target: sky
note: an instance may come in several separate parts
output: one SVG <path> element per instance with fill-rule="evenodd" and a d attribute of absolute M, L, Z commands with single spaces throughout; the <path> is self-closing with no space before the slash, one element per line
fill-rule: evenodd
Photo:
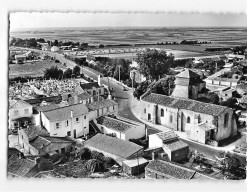
<path fill-rule="evenodd" d="M 200 27 L 203 26 L 213 26 L 222 27 L 226 26 L 233 27 L 242 26 L 247 27 L 247 15 L 227 13 L 223 14 L 209 13 L 38 13 L 19 12 L 15 13 L 10 13 L 10 30 L 15 31 L 16 29 L 35 28 L 41 28 L 64 27 L 99 27 L 106 26 L 117 27 L 121 26 L 142 27 L 161 27 L 184 26 L 188 27 L 189 26 L 195 27 L 196 26 Z"/>

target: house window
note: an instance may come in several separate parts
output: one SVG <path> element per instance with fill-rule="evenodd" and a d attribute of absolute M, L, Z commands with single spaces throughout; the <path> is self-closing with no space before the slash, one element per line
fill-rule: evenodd
<path fill-rule="evenodd" d="M 28 114 L 29 113 L 29 109 L 24 109 L 25 114 Z"/>
<path fill-rule="evenodd" d="M 187 123 L 190 123 L 190 117 L 187 117 Z"/>
<path fill-rule="evenodd" d="M 161 109 L 161 117 L 165 116 L 164 115 L 164 109 Z"/>
<path fill-rule="evenodd" d="M 229 118 L 229 114 L 227 112 L 224 117 L 224 127 L 227 127 L 228 125 Z"/>
<path fill-rule="evenodd" d="M 113 111 L 115 108 L 113 104 L 113 106 Z"/>
<path fill-rule="evenodd" d="M 18 110 L 14 110 L 14 115 L 18 115 Z"/>
<path fill-rule="evenodd" d="M 86 119 L 86 115 L 85 114 L 84 119 Z"/>
<path fill-rule="evenodd" d="M 109 111 L 109 107 L 107 107 L 107 114 Z"/>
<path fill-rule="evenodd" d="M 99 94 L 101 94 L 101 89 L 99 89 Z"/>
<path fill-rule="evenodd" d="M 170 115 L 170 123 L 174 122 L 173 121 L 173 117 L 174 116 Z"/>
<path fill-rule="evenodd" d="M 148 120 L 151 120 L 151 114 L 149 112 L 148 116 Z"/>
<path fill-rule="evenodd" d="M 77 118 L 79 117 L 75 118 L 75 122 L 78 123 L 79 123 L 79 118 Z"/>
<path fill-rule="evenodd" d="M 146 113 L 146 108 L 144 108 L 144 113 Z"/>
<path fill-rule="evenodd" d="M 55 125 L 56 129 L 59 129 L 59 123 L 56 123 Z"/>
<path fill-rule="evenodd" d="M 68 127 L 69 126 L 69 122 L 68 119 L 65 123 L 65 126 Z"/>
<path fill-rule="evenodd" d="M 68 131 L 67 134 L 67 136 L 71 136 L 71 131 Z"/>

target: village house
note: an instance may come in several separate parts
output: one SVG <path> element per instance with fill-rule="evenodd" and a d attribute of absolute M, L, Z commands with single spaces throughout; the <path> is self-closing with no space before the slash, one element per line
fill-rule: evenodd
<path fill-rule="evenodd" d="M 97 95 L 97 96 L 104 95 L 105 91 L 103 86 L 101 86 L 100 82 L 93 82 L 89 83 L 83 83 L 85 84 L 80 83 L 75 89 L 75 92 L 82 93 L 86 92 L 94 96 Z"/>
<path fill-rule="evenodd" d="M 166 132 L 162 132 L 155 134 L 149 135 L 149 148 L 153 148 L 151 149 L 158 148 L 162 148 L 165 153 L 167 154 L 170 161 L 175 161 L 173 162 L 181 161 L 187 159 L 189 152 L 189 145 L 178 139 L 178 136 L 172 131 L 168 131 Z"/>
<path fill-rule="evenodd" d="M 64 154 L 69 152 L 73 149 L 72 148 L 75 143 L 75 141 L 69 137 L 50 137 L 48 132 L 45 130 L 39 127 L 30 127 L 28 128 L 19 130 L 18 132 L 18 136 L 19 146 L 24 149 L 25 153 L 34 156 L 43 156 L 47 154 L 54 153 Z"/>
<path fill-rule="evenodd" d="M 205 82 L 207 83 L 208 86 L 208 84 L 219 85 L 232 87 L 236 86 L 240 83 L 241 75 L 236 75 L 236 74 L 232 76 L 232 78 L 221 77 L 217 76 L 209 76 L 206 80 L 205 78 Z"/>
<path fill-rule="evenodd" d="M 225 139 L 231 136 L 235 136 L 237 132 L 236 120 L 233 115 L 233 110 L 227 107 L 213 104 L 205 103 L 189 99 L 176 98 L 158 94 L 150 93 L 145 93 L 141 98 L 141 106 L 142 110 L 141 115 L 141 119 L 151 122 L 154 124 L 160 124 L 168 128 L 176 131 L 187 132 L 187 133 L 195 131 L 195 126 L 196 126 L 207 121 L 208 124 L 216 126 L 210 132 L 210 139 L 217 141 Z"/>
<path fill-rule="evenodd" d="M 110 157 L 116 161 L 121 167 L 124 160 L 136 159 L 137 157 L 141 157 L 143 154 L 143 147 L 140 146 L 134 143 L 106 135 L 104 135 L 100 133 L 99 133 L 94 136 L 85 142 L 84 145 L 88 149 L 97 151 L 103 153 L 105 156 Z"/>
<path fill-rule="evenodd" d="M 96 101 L 95 101 L 86 105 L 89 110 L 89 121 L 90 121 L 96 118 L 110 114 L 112 114 L 116 115 L 118 112 L 118 105 L 115 101 L 108 99 L 102 99 L 104 100 Z"/>
<path fill-rule="evenodd" d="M 89 134 L 89 118 L 88 109 L 84 104 L 80 103 L 81 104 L 75 104 L 73 105 L 56 108 L 56 106 L 54 106 L 55 108 L 51 110 L 49 108 L 48 109 L 49 105 L 46 110 L 40 111 L 40 117 L 41 125 L 45 127 L 50 134 L 50 136 L 63 137 L 67 136 L 75 138 L 85 135 Z"/>
<path fill-rule="evenodd" d="M 14 129 L 26 126 L 32 122 L 33 110 L 33 106 L 26 102 L 21 100 L 10 100 L 9 103 L 9 128 Z"/>
<path fill-rule="evenodd" d="M 13 155 L 12 155 L 8 157 L 8 159 L 7 174 L 8 178 L 25 177 L 29 178 L 32 177 L 33 177 L 38 173 L 42 171 L 46 171 L 54 169 L 53 168 L 53 164 L 49 161 L 41 157 L 37 157 L 33 158 L 25 157 L 22 155 L 17 155 L 19 156 Z"/>
<path fill-rule="evenodd" d="M 122 117 L 116 116 L 112 116 L 108 115 L 110 116 L 102 116 L 96 119 L 96 124 L 102 133 L 110 135 L 127 141 L 131 139 L 137 139 L 145 137 L 146 134 L 145 125 L 128 119 Z"/>
<path fill-rule="evenodd" d="M 62 94 L 62 99 L 63 101 L 67 101 L 69 105 L 76 104 L 78 103 L 89 104 L 94 102 L 93 95 L 91 95 L 86 92 L 81 93 L 79 94 L 76 92 L 72 93 L 66 93 Z"/>
<path fill-rule="evenodd" d="M 145 171 L 145 167 L 146 167 L 149 161 L 142 157 L 139 157 L 135 159 L 127 160 L 123 161 L 122 168 L 124 173 L 130 174 L 131 175 L 135 175 L 143 173 Z"/>
<path fill-rule="evenodd" d="M 240 95 L 246 95 L 247 93 L 247 84 L 245 83 L 241 83 L 236 86 L 235 87 L 235 88 Z"/>
<path fill-rule="evenodd" d="M 145 168 L 145 178 L 148 179 L 184 179 L 189 180 L 193 179 L 206 180 L 210 179 L 215 180 L 215 179 L 206 175 L 199 173 L 194 170 L 181 166 L 183 165 L 176 164 L 172 162 L 157 160 L 153 160 L 149 162 L 149 163 Z"/>
<path fill-rule="evenodd" d="M 198 99 L 198 95 L 206 86 L 205 82 L 201 80 L 200 75 L 199 75 L 192 71 L 188 69 L 185 70 L 177 75 L 176 76 L 175 84 L 175 88 L 171 96 L 182 98 Z"/>

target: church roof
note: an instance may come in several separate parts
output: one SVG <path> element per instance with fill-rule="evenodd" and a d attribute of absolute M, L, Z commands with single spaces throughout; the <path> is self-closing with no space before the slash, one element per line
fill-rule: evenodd
<path fill-rule="evenodd" d="M 182 72 L 177 75 L 176 76 L 176 77 L 189 78 L 196 78 L 201 76 L 196 73 L 188 69 L 186 69 L 186 70 Z"/>
<path fill-rule="evenodd" d="M 195 100 L 178 98 L 168 96 L 159 94 L 151 93 L 142 98 L 143 101 L 146 101 L 152 103 L 163 105 L 163 106 L 177 109 L 181 109 L 190 110 L 199 113 L 203 113 L 209 115 L 218 116 L 225 110 L 229 108 L 227 107 L 218 105 L 207 103 L 196 101 Z"/>

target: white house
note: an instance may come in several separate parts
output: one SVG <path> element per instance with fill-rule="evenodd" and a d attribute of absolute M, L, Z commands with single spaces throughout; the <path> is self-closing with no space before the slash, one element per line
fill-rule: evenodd
<path fill-rule="evenodd" d="M 168 131 L 166 132 L 162 132 L 155 134 L 149 135 L 149 148 L 163 148 L 164 152 L 168 155 L 169 160 L 174 161 L 180 161 L 186 159 L 188 156 L 189 151 L 189 147 L 188 144 L 185 143 L 178 139 L 178 136 L 172 131 Z"/>
<path fill-rule="evenodd" d="M 122 117 L 116 116 L 103 116 L 96 119 L 96 124 L 102 133 L 111 135 L 116 137 L 120 139 L 128 141 L 130 139 L 138 139 L 144 137 L 146 134 L 145 128 L 145 124 L 138 123 L 138 122 L 127 119 Z"/>
<path fill-rule="evenodd" d="M 33 106 L 26 102 L 21 100 L 10 100 L 9 103 L 9 127 L 12 128 L 18 128 L 24 125 L 26 125 L 31 122 L 31 118 L 33 114 Z"/>
<path fill-rule="evenodd" d="M 57 46 L 53 46 L 52 48 L 51 46 L 51 51 L 54 52 L 58 52 L 60 50 Z"/>
<path fill-rule="evenodd" d="M 82 93 L 86 92 L 92 95 L 104 95 L 104 87 L 99 85 L 99 83 L 97 82 L 93 82 L 89 83 L 86 83 L 82 84 L 82 83 L 75 88 L 75 92 Z"/>
<path fill-rule="evenodd" d="M 116 115 L 118 112 L 118 105 L 115 101 L 108 99 L 104 99 L 104 100 L 92 102 L 92 103 L 85 105 L 88 107 L 89 111 L 89 120 L 92 120 L 101 116 L 106 116 L 104 115 L 112 114 Z"/>
<path fill-rule="evenodd" d="M 75 138 L 85 135 L 89 133 L 89 120 L 88 109 L 84 104 L 80 103 L 81 104 L 76 104 L 59 108 L 55 108 L 51 110 L 45 111 L 40 112 L 41 123 L 47 130 L 50 134 L 50 136 L 62 137 L 69 136 Z"/>

